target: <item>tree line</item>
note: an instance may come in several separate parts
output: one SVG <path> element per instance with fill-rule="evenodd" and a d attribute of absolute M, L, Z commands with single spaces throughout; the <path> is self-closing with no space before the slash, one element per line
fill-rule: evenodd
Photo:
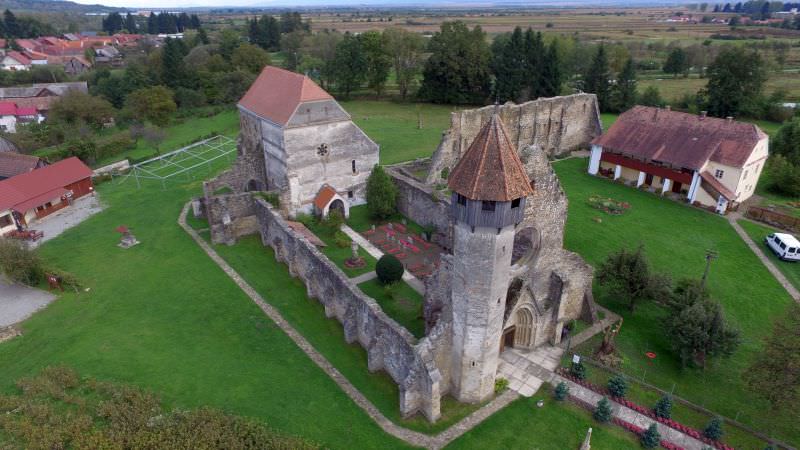
<path fill-rule="evenodd" d="M 25 38 L 33 38 L 45 35 L 51 35 L 56 33 L 54 28 L 50 25 L 31 17 L 17 17 L 11 10 L 7 9 L 3 12 L 3 16 L 0 20 L 0 36 L 6 39 Z"/>

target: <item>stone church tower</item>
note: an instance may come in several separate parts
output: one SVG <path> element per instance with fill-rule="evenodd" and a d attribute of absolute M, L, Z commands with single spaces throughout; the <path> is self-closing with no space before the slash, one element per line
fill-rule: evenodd
<path fill-rule="evenodd" d="M 502 336 L 506 298 L 511 278 L 512 253 L 517 225 L 523 220 L 527 197 L 533 193 L 530 181 L 499 116 L 495 113 L 484 126 L 449 176 L 448 185 L 452 191 L 453 253 L 452 301 L 453 325 L 451 392 L 458 400 L 465 402 L 479 402 L 492 396 Z"/>

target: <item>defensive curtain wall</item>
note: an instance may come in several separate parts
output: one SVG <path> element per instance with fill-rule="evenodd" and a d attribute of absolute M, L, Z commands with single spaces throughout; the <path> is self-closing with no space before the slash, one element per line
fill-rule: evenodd
<path fill-rule="evenodd" d="M 517 105 L 510 102 L 500 106 L 500 115 L 512 140 L 519 150 L 528 145 L 536 145 L 550 157 L 558 156 L 585 146 L 595 137 L 603 132 L 596 95 L 582 93 L 573 95 L 549 98 L 542 98 Z M 487 106 L 482 108 L 453 112 L 451 116 L 451 126 L 443 135 L 442 140 L 432 158 L 430 169 L 425 181 L 430 184 L 442 180 L 441 173 L 443 169 L 452 169 L 493 113 L 495 106 Z"/>
<path fill-rule="evenodd" d="M 432 422 L 440 418 L 440 400 L 442 393 L 439 387 L 441 375 L 436 367 L 434 350 L 441 353 L 441 347 L 426 337 L 417 342 L 407 330 L 385 314 L 375 300 L 364 294 L 340 269 L 304 238 L 289 228 L 283 217 L 264 200 L 258 199 L 254 202 L 260 232 L 263 244 L 274 249 L 277 260 L 288 265 L 291 275 L 300 278 L 305 284 L 308 296 L 316 299 L 323 305 L 327 316 L 336 318 L 344 327 L 345 340 L 349 343 L 356 341 L 367 350 L 369 371 L 385 370 L 398 385 L 401 414 L 406 418 L 420 411 Z"/>

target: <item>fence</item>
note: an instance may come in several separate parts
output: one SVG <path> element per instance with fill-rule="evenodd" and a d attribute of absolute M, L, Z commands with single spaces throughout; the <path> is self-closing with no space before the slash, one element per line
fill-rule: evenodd
<path fill-rule="evenodd" d="M 747 208 L 746 217 L 758 221 L 765 223 L 772 226 L 788 230 L 794 232 L 800 232 L 800 218 L 781 213 L 776 211 L 765 208 L 754 206 Z"/>
<path fill-rule="evenodd" d="M 732 419 L 719 414 L 678 396 L 672 392 L 668 392 L 658 387 L 647 382 L 643 379 L 607 366 L 585 355 L 581 355 L 581 361 L 589 365 L 613 374 L 622 376 L 662 395 L 669 395 L 675 401 L 697 412 L 713 417 L 721 417 L 725 423 L 757 437 L 779 448 L 789 450 L 797 450 L 796 448 L 770 437 L 743 424 L 736 419 Z"/>

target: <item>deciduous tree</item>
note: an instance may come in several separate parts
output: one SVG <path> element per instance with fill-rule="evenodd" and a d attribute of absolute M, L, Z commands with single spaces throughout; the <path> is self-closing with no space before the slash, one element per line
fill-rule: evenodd
<path fill-rule="evenodd" d="M 480 27 L 476 26 L 471 30 L 461 21 L 443 23 L 440 30 L 431 39 L 429 45 L 430 56 L 423 71 L 423 81 L 420 90 L 420 96 L 435 103 L 482 104 L 489 98 L 491 84 L 489 63 L 491 55 L 485 34 Z"/>
<path fill-rule="evenodd" d="M 231 57 L 231 64 L 238 69 L 244 70 L 255 74 L 260 73 L 263 68 L 270 63 L 270 56 L 265 50 L 255 45 L 244 43 L 235 49 Z"/>
<path fill-rule="evenodd" d="M 682 362 L 683 366 L 705 367 L 709 358 L 731 356 L 740 342 L 740 332 L 725 322 L 721 305 L 713 300 L 701 300 L 685 308 L 678 313 L 672 312 L 665 318 L 665 328 L 669 341 Z"/>
<path fill-rule="evenodd" d="M 159 85 L 151 87 L 144 88 L 134 91 L 127 97 L 126 104 L 135 118 L 141 121 L 147 120 L 156 125 L 163 126 L 169 122 L 171 116 L 177 109 L 173 93 L 168 87 Z"/>
<path fill-rule="evenodd" d="M 336 86 L 346 99 L 348 98 L 353 90 L 357 89 L 365 80 L 367 73 L 367 60 L 361 40 L 357 37 L 349 33 L 345 33 L 343 40 L 336 46 L 336 55 L 333 66 L 333 73 Z"/>
<path fill-rule="evenodd" d="M 106 122 L 114 118 L 114 109 L 110 103 L 103 98 L 84 93 L 76 90 L 70 90 L 53 103 L 49 112 L 48 121 L 53 124 L 57 124 L 61 123 L 71 125 L 85 124 L 97 129 L 101 128 Z"/>
<path fill-rule="evenodd" d="M 771 333 L 766 336 L 762 351 L 758 353 L 753 363 L 745 373 L 744 378 L 749 388 L 754 392 L 769 401 L 775 410 L 788 410 L 796 406 L 800 400 L 800 307 L 793 305 L 775 324 Z"/>
<path fill-rule="evenodd" d="M 600 284 L 609 290 L 611 294 L 628 303 L 630 311 L 634 312 L 637 304 L 645 300 L 659 300 L 670 296 L 670 282 L 666 277 L 652 273 L 643 250 L 641 246 L 634 251 L 622 249 L 612 254 L 599 266 L 597 278 Z"/>
<path fill-rule="evenodd" d="M 675 78 L 680 74 L 686 76 L 688 75 L 689 65 L 686 53 L 681 47 L 675 47 L 669 53 L 662 69 L 666 73 L 672 74 Z"/>
<path fill-rule="evenodd" d="M 366 67 L 366 79 L 368 87 L 374 90 L 378 96 L 382 95 L 384 87 L 392 65 L 387 46 L 387 39 L 382 33 L 375 31 L 368 31 L 359 36 L 363 50 Z"/>
<path fill-rule="evenodd" d="M 405 99 L 416 82 L 416 79 L 421 70 L 422 61 L 425 45 L 424 38 L 418 34 L 398 27 L 384 29 L 384 34 L 387 39 L 387 48 L 389 53 L 392 58 L 396 81 L 402 98 Z"/>
<path fill-rule="evenodd" d="M 764 84 L 767 78 L 764 63 L 758 52 L 738 46 L 730 46 L 723 49 L 710 66 L 708 70 L 709 80 L 703 93 L 707 98 L 707 109 L 709 114 L 717 117 L 736 116 L 748 110 L 752 110 L 754 105 L 759 104 L 762 94 Z"/>

